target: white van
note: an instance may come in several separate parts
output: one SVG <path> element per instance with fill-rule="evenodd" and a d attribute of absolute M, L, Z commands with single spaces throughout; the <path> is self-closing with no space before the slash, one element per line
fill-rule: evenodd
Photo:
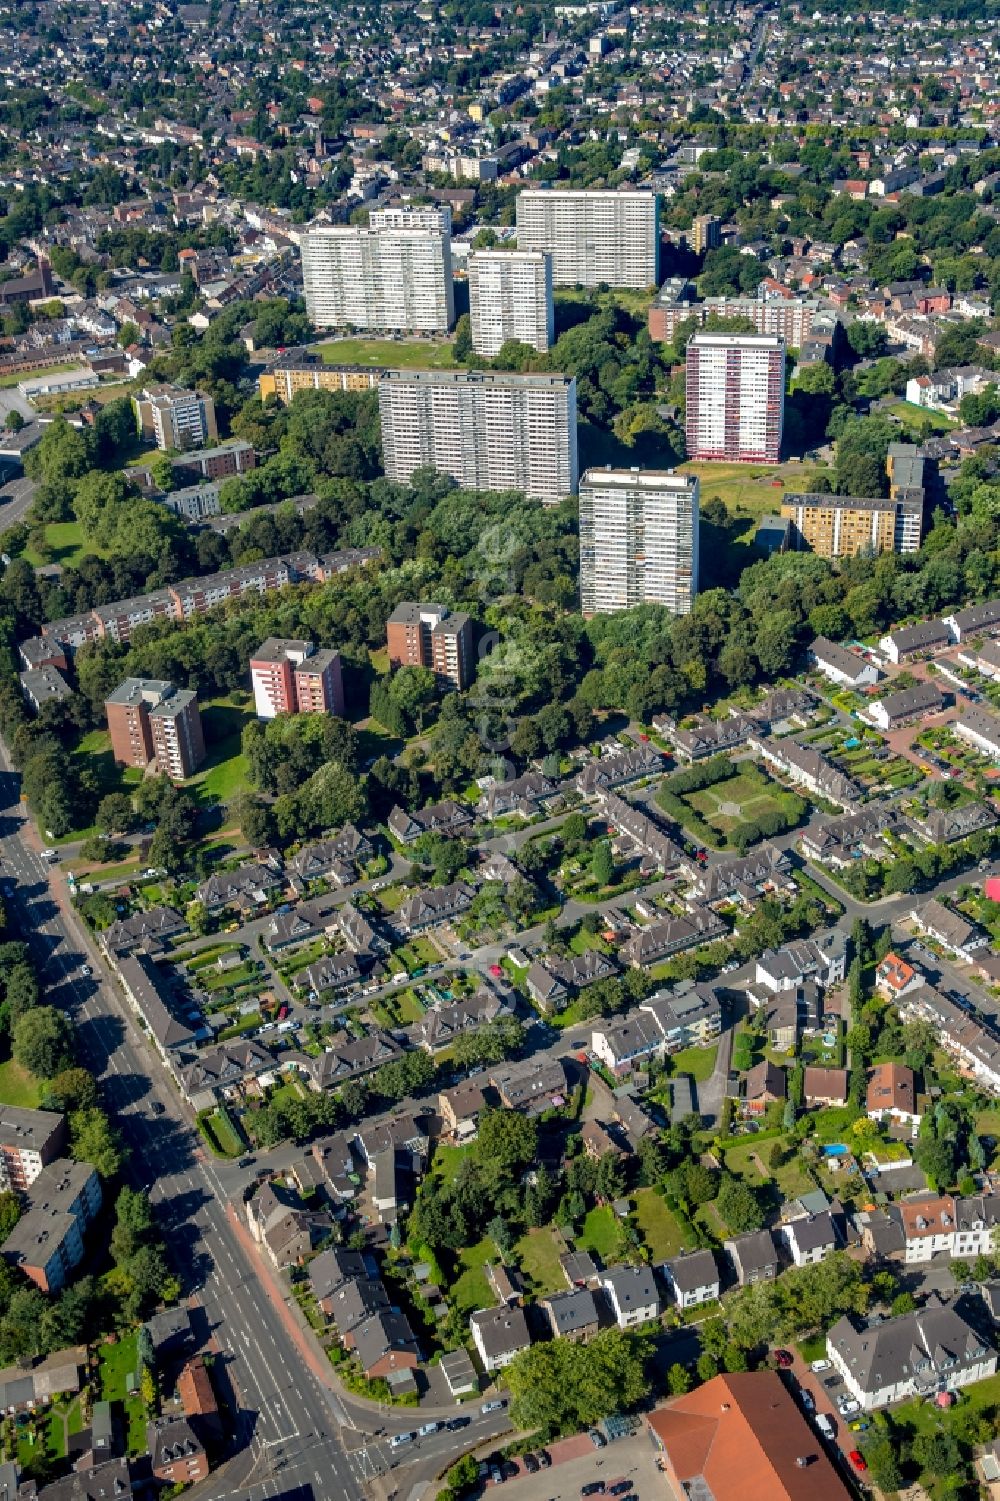
<path fill-rule="evenodd" d="M 394 1449 L 398 1448 L 413 1441 L 415 1437 L 414 1432 L 407 1432 L 394 1435 L 390 1438 L 390 1447 Z"/>
<path fill-rule="evenodd" d="M 822 1436 L 827 1439 L 832 1441 L 835 1435 L 834 1427 L 831 1419 L 828 1414 L 822 1413 L 816 1416 L 816 1425 Z"/>

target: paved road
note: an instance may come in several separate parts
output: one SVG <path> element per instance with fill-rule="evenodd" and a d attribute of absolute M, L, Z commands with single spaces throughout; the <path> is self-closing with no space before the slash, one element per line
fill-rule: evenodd
<path fill-rule="evenodd" d="M 21 477 L 7 482 L 0 490 L 0 530 L 5 530 L 21 521 L 33 501 L 36 487 L 35 482 L 25 477 Z"/>

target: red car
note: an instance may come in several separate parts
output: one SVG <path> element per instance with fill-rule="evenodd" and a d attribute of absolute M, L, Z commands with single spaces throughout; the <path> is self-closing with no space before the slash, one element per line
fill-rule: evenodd
<path fill-rule="evenodd" d="M 496 978 L 502 977 L 503 972 L 501 967 L 496 964 L 491 964 L 489 967 L 489 972 Z"/>
<path fill-rule="evenodd" d="M 856 1470 L 860 1473 L 867 1472 L 868 1466 L 863 1454 L 858 1450 L 854 1450 L 849 1453 L 849 1460 Z"/>
<path fill-rule="evenodd" d="M 790 1368 L 793 1364 L 793 1357 L 791 1353 L 784 1349 L 777 1349 L 774 1353 L 777 1365 L 782 1368 Z"/>

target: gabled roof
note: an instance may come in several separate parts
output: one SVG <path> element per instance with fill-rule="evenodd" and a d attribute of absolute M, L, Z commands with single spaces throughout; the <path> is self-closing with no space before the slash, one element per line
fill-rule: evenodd
<path fill-rule="evenodd" d="M 659 1447 L 666 1452 L 670 1468 L 689 1496 L 728 1501 L 848 1501 L 849 1492 L 776 1371 L 721 1375 L 648 1415 L 646 1421 Z M 804 1467 L 797 1462 L 804 1456 L 810 1460 Z"/>

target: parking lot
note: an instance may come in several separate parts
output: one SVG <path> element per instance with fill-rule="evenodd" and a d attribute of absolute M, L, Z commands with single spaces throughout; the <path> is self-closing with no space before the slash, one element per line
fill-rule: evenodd
<path fill-rule="evenodd" d="M 635 1434 L 616 1440 L 600 1450 L 595 1449 L 587 1435 L 583 1434 L 551 1444 L 548 1449 L 553 1461 L 552 1467 L 533 1474 L 526 1472 L 519 1461 L 520 1474 L 504 1481 L 501 1488 L 488 1483 L 488 1491 L 500 1490 L 511 1495 L 511 1501 L 580 1501 L 582 1487 L 596 1483 L 604 1485 L 606 1496 L 613 1485 L 622 1480 L 630 1483 L 629 1493 L 618 1496 L 617 1501 L 664 1501 L 665 1476 L 658 1470 L 655 1451 L 643 1426 Z"/>
<path fill-rule="evenodd" d="M 848 1459 L 848 1455 L 859 1447 L 860 1432 L 851 1430 L 852 1421 L 867 1425 L 868 1420 L 851 1400 L 849 1409 L 843 1412 L 838 1409 L 838 1400 L 850 1399 L 842 1379 L 832 1367 L 816 1372 L 802 1360 L 797 1351 L 793 1351 L 794 1362 L 788 1373 L 803 1395 L 801 1402 L 811 1423 L 822 1433 L 822 1427 L 815 1421 L 821 1416 L 825 1417 L 832 1432 L 832 1438 L 825 1434 L 826 1446 L 832 1458 L 836 1449 L 840 1450 L 839 1460 L 842 1469 L 858 1478 Z M 808 1411 L 810 1398 L 815 1407 L 813 1412 Z"/>

